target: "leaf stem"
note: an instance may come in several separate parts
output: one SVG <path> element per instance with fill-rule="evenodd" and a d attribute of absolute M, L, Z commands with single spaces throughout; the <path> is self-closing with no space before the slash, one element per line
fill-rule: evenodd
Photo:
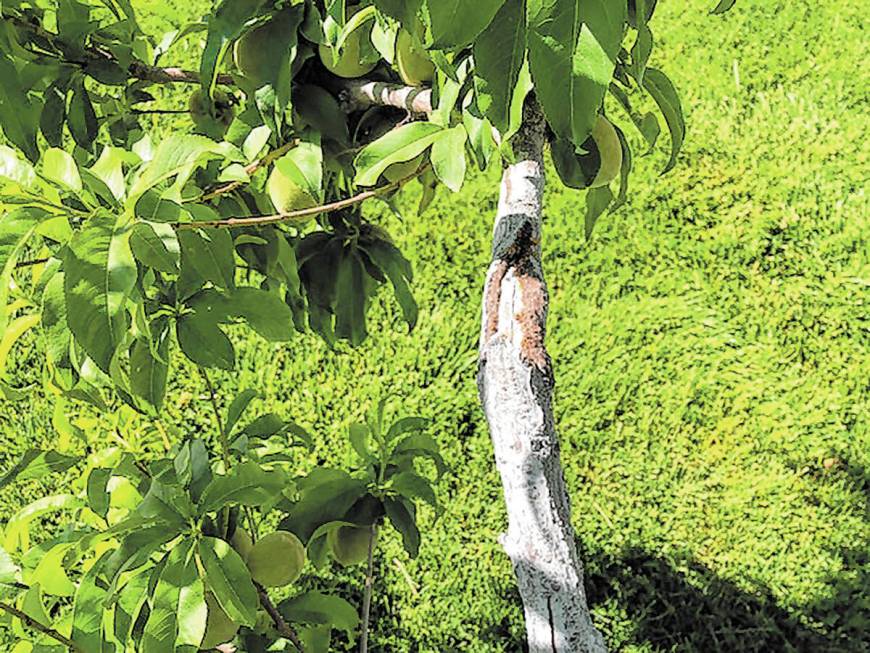
<path fill-rule="evenodd" d="M 281 635 L 290 640 L 300 653 L 304 653 L 304 645 L 296 632 L 285 620 L 271 600 L 265 588 L 259 584 L 255 582 L 255 586 L 262 606 L 267 612 Z"/>
<path fill-rule="evenodd" d="M 54 629 L 44 625 L 20 610 L 4 602 L 0 602 L 0 609 L 14 616 L 33 629 L 43 634 L 48 636 L 64 645 L 70 650 L 76 653 L 84 653 L 84 651 L 73 641 Z"/>
<path fill-rule="evenodd" d="M 374 554 L 375 542 L 377 537 L 378 527 L 376 523 L 371 525 L 368 547 L 368 553 L 367 570 L 365 582 L 361 621 L 360 653 L 368 653 L 368 648 L 369 625 L 374 576 Z"/>

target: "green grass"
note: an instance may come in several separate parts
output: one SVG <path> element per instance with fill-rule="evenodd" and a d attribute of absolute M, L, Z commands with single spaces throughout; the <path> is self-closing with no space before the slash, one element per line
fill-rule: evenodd
<path fill-rule="evenodd" d="M 546 205 L 545 264 L 552 295 L 549 341 L 557 372 L 556 411 L 579 545 L 588 568 L 588 592 L 597 624 L 615 651 L 870 651 L 870 470 L 870 249 L 866 174 L 867 67 L 863 13 L 857 3 L 743 0 L 723 19 L 705 15 L 712 2 L 664 0 L 653 24 L 659 47 L 653 62 L 670 74 L 682 92 L 690 132 L 677 170 L 660 178 L 664 151 L 638 160 L 629 204 L 601 220 L 590 243 L 583 240 L 583 195 L 550 186 Z M 226 388 L 259 387 L 268 407 L 311 427 L 322 439 L 315 456 L 340 465 L 353 460 L 342 432 L 385 394 L 398 410 L 430 415 L 453 471 L 440 488 L 446 511 L 436 522 L 425 512 L 426 534 L 419 559 L 407 561 L 394 534 L 384 538 L 374 616 L 376 651 L 522 651 L 521 610 L 509 562 L 495 539 L 506 526 L 501 491 L 474 385 L 478 306 L 497 194 L 497 173 L 475 175 L 459 196 L 442 195 L 427 215 L 414 218 L 412 194 L 404 199 L 405 220 L 376 212 L 414 263 L 421 320 L 413 334 L 404 334 L 395 303 L 388 296 L 373 310 L 370 339 L 360 349 L 331 352 L 313 336 L 299 336 L 286 347 L 240 341 L 240 372 L 218 378 Z M 51 406 L 40 393 L 27 402 L 0 406 L 0 465 L 5 466 L 34 440 L 52 440 Z M 187 433 L 206 428 L 207 418 L 194 377 L 181 370 L 175 383 L 169 409 Z M 0 520 L 39 488 L 30 486 L 1 493 Z M 35 379 L 35 360 L 21 354 L 15 382 Z M 152 24 L 192 17 L 170 4 Z"/>

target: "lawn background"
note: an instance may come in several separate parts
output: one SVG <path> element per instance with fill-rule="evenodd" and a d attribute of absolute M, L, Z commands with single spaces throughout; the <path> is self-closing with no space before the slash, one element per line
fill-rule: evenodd
<path fill-rule="evenodd" d="M 653 24 L 658 48 L 652 62 L 671 75 L 681 92 L 690 130 L 677 169 L 661 178 L 665 150 L 637 159 L 629 205 L 601 220 L 591 241 L 583 239 L 583 194 L 560 189 L 554 174 L 546 196 L 544 251 L 552 298 L 549 341 L 557 375 L 556 414 L 579 546 L 586 562 L 593 617 L 614 651 L 870 651 L 870 514 L 870 257 L 867 185 L 867 67 L 865 11 L 855 1 L 743 0 L 724 18 L 707 16 L 712 0 L 662 0 Z M 370 316 L 370 338 L 360 349 L 331 352 L 314 335 L 298 335 L 288 346 L 238 339 L 239 371 L 216 378 L 227 393 L 253 386 L 265 395 L 259 406 L 304 424 L 321 437 L 315 459 L 346 466 L 353 458 L 343 433 L 384 395 L 395 412 L 429 415 L 452 470 L 439 489 L 446 510 L 437 522 L 424 510 L 426 533 L 419 559 L 407 560 L 394 533 L 384 537 L 374 615 L 375 651 L 522 651 L 521 610 L 508 560 L 496 542 L 506 525 L 500 486 L 476 393 L 475 374 L 480 295 L 497 195 L 498 170 L 474 175 L 459 195 L 442 194 L 427 215 L 415 217 L 415 191 L 403 196 L 404 221 L 373 207 L 370 216 L 385 224 L 414 265 L 421 324 L 406 335 L 393 299 L 385 292 Z M 55 443 L 64 427 L 40 388 L 37 357 L 24 344 L 7 373 L 13 386 L 36 384 L 28 401 L 0 404 L 0 470 L 36 442 Z M 195 374 L 181 367 L 166 402 L 180 434 L 205 432 L 209 420 Z M 134 448 L 152 441 L 153 427 L 129 416 L 99 418 L 70 406 L 71 421 L 95 438 L 124 437 Z M 207 12 L 208 2 L 136 2 L 146 25 L 162 31 Z M 45 489 L 32 483 L 0 492 L 0 522 Z M 184 106 L 186 90 L 163 91 L 164 106 Z M 195 42 L 179 49 L 179 61 L 193 61 Z M 335 586 L 349 577 L 341 574 L 320 583 Z"/>

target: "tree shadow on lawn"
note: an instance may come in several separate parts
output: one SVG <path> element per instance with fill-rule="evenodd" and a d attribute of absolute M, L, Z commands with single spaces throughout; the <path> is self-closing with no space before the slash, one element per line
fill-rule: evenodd
<path fill-rule="evenodd" d="M 628 618 L 632 632 L 619 645 L 648 643 L 654 650 L 704 653 L 723 651 L 738 653 L 749 652 L 790 652 L 825 653 L 870 651 L 870 615 L 867 610 L 870 584 L 866 569 L 866 553 L 847 552 L 845 558 L 856 563 L 857 578 L 830 580 L 831 592 L 825 600 L 805 606 L 795 613 L 778 606 L 769 590 L 750 593 L 719 577 L 701 564 L 691 562 L 681 565 L 685 570 L 678 570 L 669 562 L 643 551 L 632 550 L 617 558 L 592 554 L 586 560 L 586 582 L 588 599 L 592 607 L 615 603 Z M 811 627 L 804 622 L 821 625 Z"/>

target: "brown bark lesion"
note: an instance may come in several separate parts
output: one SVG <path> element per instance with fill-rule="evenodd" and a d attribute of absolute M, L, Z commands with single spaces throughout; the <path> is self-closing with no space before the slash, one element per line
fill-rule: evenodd
<path fill-rule="evenodd" d="M 507 243 L 502 243 L 494 254 L 484 298 L 484 307 L 486 318 L 484 337 L 487 341 L 500 331 L 500 304 L 505 280 L 511 270 L 518 287 L 520 310 L 513 314 L 511 330 L 518 328 L 520 333 L 519 353 L 523 362 L 530 364 L 547 377 L 552 375 L 551 361 L 545 347 L 546 321 L 549 297 L 540 267 L 538 252 L 541 245 L 537 231 L 529 220 L 524 220 Z"/>

